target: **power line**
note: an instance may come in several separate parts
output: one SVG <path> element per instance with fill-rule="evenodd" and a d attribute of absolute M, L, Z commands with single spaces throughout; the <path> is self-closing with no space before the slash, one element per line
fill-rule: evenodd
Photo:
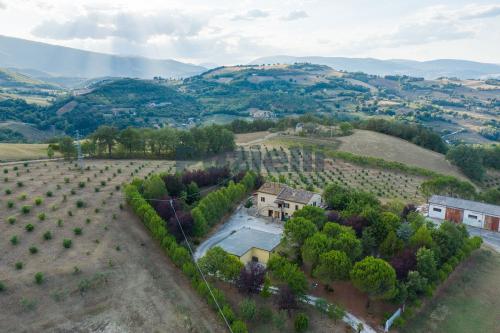
<path fill-rule="evenodd" d="M 173 204 L 173 199 L 170 199 L 170 204 L 179 227 L 184 238 L 194 263 L 209 291 L 216 305 L 230 332 L 233 333 L 233 332 L 230 325 L 214 295 L 211 288 L 197 262 L 194 256 L 194 253 L 187 238 L 185 234 L 182 226 L 180 222 L 176 213 L 176 211 Z"/>

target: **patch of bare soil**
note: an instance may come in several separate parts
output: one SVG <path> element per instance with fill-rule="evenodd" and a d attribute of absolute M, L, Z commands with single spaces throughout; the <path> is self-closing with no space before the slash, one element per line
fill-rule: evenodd
<path fill-rule="evenodd" d="M 80 173 L 71 163 L 55 162 L 34 164 L 26 166 L 8 166 L 7 180 L 1 182 L 0 229 L 0 279 L 6 287 L 0 294 L 0 332 L 220 332 L 225 331 L 215 314 L 198 296 L 182 273 L 171 263 L 158 244 L 154 243 L 144 226 L 125 206 L 120 187 L 134 176 L 142 177 L 151 172 L 167 171 L 172 162 L 164 161 L 86 161 L 90 169 Z M 40 284 L 35 283 L 34 277 L 37 272 L 43 273 L 44 281 Z M 72 246 L 68 249 L 63 247 L 63 239 L 72 239 Z M 26 215 L 20 211 L 23 205 L 32 207 Z M 44 200 L 39 206 L 34 203 L 36 196 Z M 34 230 L 29 232 L 25 229 L 28 224 L 34 225 Z M 7 217 L 14 217 L 16 221 L 11 224 Z M 10 240 L 17 235 L 17 245 Z M 48 231 L 51 235 L 50 239 L 44 239 Z M 37 252 L 32 254 L 29 248 L 36 248 Z M 77 235 L 76 228 L 81 228 L 81 235 Z M 16 267 L 16 263 L 22 263 L 23 268 Z M 15 206 L 9 209 L 8 200 Z M 78 208 L 79 199 L 84 207 Z M 10 189 L 11 194 L 6 194 L 5 189 Z"/>

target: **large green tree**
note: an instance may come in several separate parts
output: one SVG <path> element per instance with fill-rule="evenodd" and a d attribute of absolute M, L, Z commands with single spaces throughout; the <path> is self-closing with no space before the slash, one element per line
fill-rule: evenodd
<path fill-rule="evenodd" d="M 306 205 L 301 209 L 297 211 L 294 212 L 293 217 L 298 218 L 296 217 L 301 217 L 306 219 L 314 223 L 318 229 L 318 230 L 322 230 L 323 226 L 327 219 L 324 209 L 323 209 L 319 207 Z"/>
<path fill-rule="evenodd" d="M 350 275 L 354 286 L 360 290 L 368 294 L 369 299 L 388 298 L 394 295 L 396 284 L 396 273 L 393 267 L 383 259 L 380 259 L 369 256 L 356 263 L 353 268 Z"/>
<path fill-rule="evenodd" d="M 313 272 L 313 276 L 318 277 L 324 284 L 329 284 L 337 280 L 345 280 L 349 278 L 349 273 L 351 269 L 352 265 L 350 260 L 346 253 L 341 251 L 334 250 L 327 252 L 320 255 L 318 263 Z"/>

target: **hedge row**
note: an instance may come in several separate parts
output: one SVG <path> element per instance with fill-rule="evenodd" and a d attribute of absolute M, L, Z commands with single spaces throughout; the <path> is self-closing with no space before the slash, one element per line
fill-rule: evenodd
<path fill-rule="evenodd" d="M 253 172 L 247 172 L 246 174 L 239 183 L 230 182 L 229 185 L 211 193 L 199 201 L 198 205 L 191 211 L 194 222 L 194 227 L 193 234 L 198 237 L 204 236 L 210 228 L 220 221 L 222 217 L 234 208 L 234 205 L 242 201 L 247 194 L 249 192 L 254 189 L 258 176 Z"/>
<path fill-rule="evenodd" d="M 159 242 L 166 253 L 177 267 L 181 268 L 182 272 L 190 279 L 192 284 L 195 289 L 206 301 L 213 309 L 218 310 L 216 305 L 208 288 L 196 267 L 187 249 L 177 243 L 175 238 L 169 234 L 162 219 L 145 199 L 141 195 L 136 186 L 129 184 L 124 189 L 127 201 L 134 211 L 149 230 L 154 238 Z M 237 318 L 226 299 L 222 291 L 210 285 L 213 294 L 221 308 L 234 333 L 247 333 L 248 331 L 245 323 Z"/>

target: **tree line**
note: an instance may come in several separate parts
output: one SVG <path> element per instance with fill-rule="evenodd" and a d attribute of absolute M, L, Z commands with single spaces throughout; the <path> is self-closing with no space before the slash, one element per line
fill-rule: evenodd
<path fill-rule="evenodd" d="M 446 156 L 446 157 L 450 162 L 458 167 L 465 175 L 474 180 L 478 181 L 482 181 L 486 174 L 486 169 L 489 168 L 497 170 L 500 170 L 500 145 L 486 146 L 477 146 L 461 144 L 450 148 Z"/>
<path fill-rule="evenodd" d="M 235 146 L 234 135 L 231 131 L 218 124 L 204 127 L 197 127 L 186 130 L 180 130 L 168 127 L 158 129 L 129 127 L 122 130 L 109 126 L 101 126 L 81 142 L 82 152 L 87 155 L 93 157 L 128 158 L 156 158 L 185 159 L 200 158 L 234 150 Z M 72 137 L 62 137 L 52 146 L 58 150 L 67 158 L 72 158 L 76 156 L 76 150 Z"/>

